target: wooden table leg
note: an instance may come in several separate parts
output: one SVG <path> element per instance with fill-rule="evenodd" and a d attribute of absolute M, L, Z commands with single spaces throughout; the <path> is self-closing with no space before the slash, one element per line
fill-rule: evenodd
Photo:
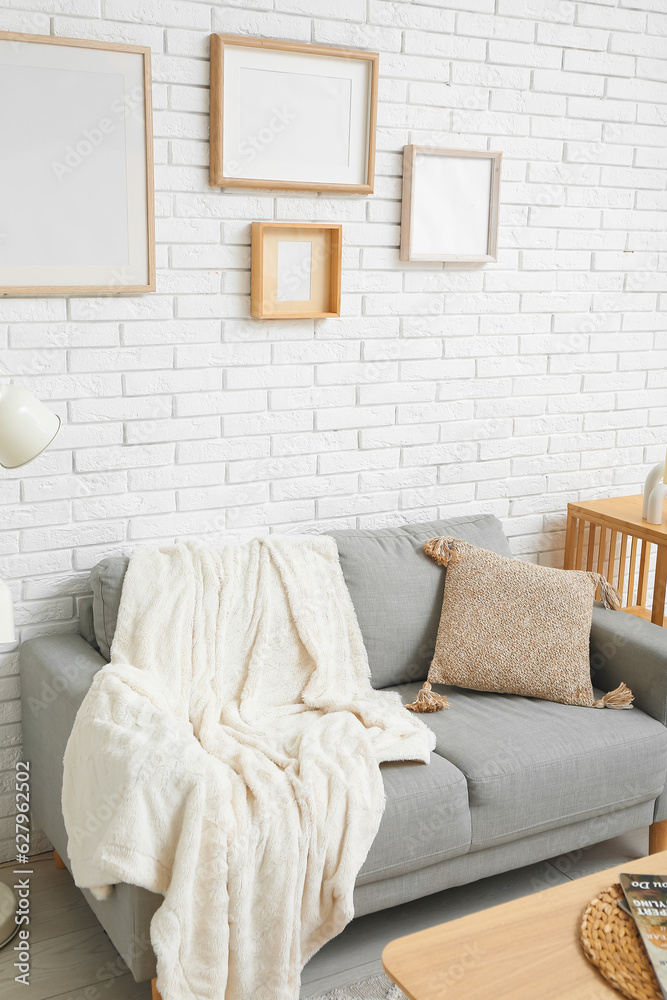
<path fill-rule="evenodd" d="M 619 562 L 618 584 L 617 589 L 621 598 L 621 604 L 623 604 L 625 589 L 625 570 L 627 554 L 627 535 L 623 533 L 621 536 L 621 542 Z M 624 603 L 628 604 L 629 600 Z"/>
<path fill-rule="evenodd" d="M 600 525 L 600 535 L 598 553 L 597 571 L 600 575 L 603 573 L 606 555 L 606 547 L 607 527 Z"/>
<path fill-rule="evenodd" d="M 586 524 L 585 520 L 579 518 L 578 523 L 576 549 L 573 568 L 580 570 L 583 568 L 583 548 Z"/>
<path fill-rule="evenodd" d="M 66 866 L 64 862 L 58 852 L 54 850 L 54 861 L 56 869 L 66 869 Z"/>
<path fill-rule="evenodd" d="M 649 830 L 649 854 L 653 854 L 662 851 L 667 850 L 667 820 L 663 820 L 650 825 Z"/>
<path fill-rule="evenodd" d="M 644 539 L 641 540 L 641 551 L 639 565 L 639 569 L 637 599 L 637 604 L 645 609 L 646 606 L 648 581 L 650 562 L 650 557 L 651 543 Z"/>
<path fill-rule="evenodd" d="M 629 572 L 628 593 L 627 603 L 629 607 L 639 603 L 639 598 L 635 599 L 636 556 L 637 552 L 637 546 L 638 540 L 636 536 L 632 536 L 631 541 L 631 546 Z"/>
<path fill-rule="evenodd" d="M 651 619 L 653 623 L 662 626 L 664 621 L 665 604 L 667 577 L 667 546 L 659 545 L 657 548 L 657 557 L 655 571 L 653 601 Z"/>
<path fill-rule="evenodd" d="M 589 524 L 589 532 L 587 556 L 586 570 L 590 572 L 593 568 L 593 563 L 597 526 L 592 520 Z"/>
<path fill-rule="evenodd" d="M 152 1000 L 162 1000 L 161 995 L 157 988 L 157 976 L 151 980 L 152 996 Z"/>
<path fill-rule="evenodd" d="M 616 561 L 616 552 L 618 531 L 612 530 L 610 538 L 609 556 L 607 572 L 607 580 L 613 587 L 613 583 Z"/>
<path fill-rule="evenodd" d="M 568 510 L 566 528 L 564 563 L 564 569 L 574 569 L 574 557 L 578 520 Z"/>

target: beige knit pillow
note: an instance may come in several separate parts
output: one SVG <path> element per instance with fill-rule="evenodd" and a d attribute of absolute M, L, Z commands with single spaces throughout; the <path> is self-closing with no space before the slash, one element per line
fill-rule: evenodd
<path fill-rule="evenodd" d="M 618 608 L 620 601 L 616 592 L 599 573 L 554 569 L 504 557 L 455 538 L 432 539 L 423 549 L 447 569 L 443 605 L 434 654 L 427 681 L 477 690 L 521 695 L 574 705 L 594 707 L 631 707 L 632 694 L 624 685 L 596 703 L 590 677 L 589 644 L 594 599 L 599 586 L 605 606 Z"/>

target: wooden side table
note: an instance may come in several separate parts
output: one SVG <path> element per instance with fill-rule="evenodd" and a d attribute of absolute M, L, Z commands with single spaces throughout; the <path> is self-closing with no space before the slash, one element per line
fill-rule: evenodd
<path fill-rule="evenodd" d="M 643 495 L 637 495 L 568 504 L 564 569 L 582 569 L 602 573 L 622 596 L 622 610 L 662 626 L 667 626 L 665 615 L 665 603 L 667 579 L 667 516 L 657 526 L 642 520 Z M 651 607 L 646 606 L 651 572 L 651 550 L 653 545 L 658 547 L 653 574 L 653 598 Z"/>

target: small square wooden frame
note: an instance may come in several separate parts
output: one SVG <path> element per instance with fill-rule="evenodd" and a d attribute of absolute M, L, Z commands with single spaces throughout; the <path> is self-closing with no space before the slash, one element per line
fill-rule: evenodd
<path fill-rule="evenodd" d="M 342 226 L 334 224 L 312 223 L 254 222 L 252 226 L 251 271 L 251 315 L 256 318 L 273 319 L 326 318 L 340 315 L 342 246 Z M 292 301 L 278 300 L 278 244 L 282 241 L 308 241 L 312 243 L 311 269 L 311 296 L 309 300 Z"/>
<path fill-rule="evenodd" d="M 468 263 L 478 263 L 495 262 L 497 258 L 497 242 L 502 152 L 481 151 L 412 145 L 406 145 L 404 149 L 400 257 L 404 261 L 434 261 Z M 415 250 L 415 222 L 413 210 L 413 203 L 416 173 L 417 156 L 449 157 L 460 159 L 476 159 L 483 158 L 491 160 L 490 189 L 488 195 L 488 229 L 486 254 L 429 253 L 420 253 Z"/>

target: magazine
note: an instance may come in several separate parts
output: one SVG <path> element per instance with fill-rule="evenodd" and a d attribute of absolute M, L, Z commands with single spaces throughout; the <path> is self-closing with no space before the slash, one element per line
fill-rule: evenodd
<path fill-rule="evenodd" d="M 630 911 L 634 919 L 652 965 L 662 993 L 667 1000 L 667 876 L 620 873 L 619 879 Z"/>

